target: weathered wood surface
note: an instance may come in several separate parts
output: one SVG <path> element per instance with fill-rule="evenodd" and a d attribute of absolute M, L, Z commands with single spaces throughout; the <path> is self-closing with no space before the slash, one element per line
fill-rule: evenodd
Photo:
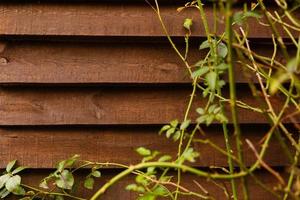
<path fill-rule="evenodd" d="M 0 168 L 5 167 L 7 162 L 17 158 L 20 164 L 34 168 L 53 168 L 57 162 L 76 154 L 81 155 L 81 159 L 99 162 L 107 162 L 127 164 L 132 164 L 140 162 L 141 158 L 135 151 L 135 149 L 142 146 L 154 150 L 158 150 L 163 154 L 168 154 L 176 158 L 177 146 L 172 140 L 158 134 L 159 127 L 110 127 L 88 128 L 39 128 L 33 127 L 29 128 L 0 128 Z M 197 162 L 191 165 L 204 167 L 213 166 L 227 166 L 227 160 L 226 156 L 220 153 L 207 144 L 193 143 L 194 148 L 202 154 Z M 272 166 L 286 166 L 286 157 L 275 138 L 271 143 L 264 160 L 267 163 Z M 248 138 L 255 146 L 259 152 L 260 146 L 260 141 L 269 130 L 265 127 L 258 126 L 254 129 L 249 126 L 242 127 L 243 139 Z M 221 126 L 217 126 L 206 129 L 207 135 L 198 137 L 202 139 L 209 139 L 214 143 L 225 149 L 224 140 Z M 250 148 L 245 145 L 244 152 L 247 165 L 251 165 L 256 159 Z M 232 136 L 232 146 L 235 147 L 234 138 Z"/>
<path fill-rule="evenodd" d="M 0 6 L 0 36 L 13 36 L 11 35 L 28 36 L 32 35 L 41 36 L 140 36 L 142 37 L 149 36 L 153 37 L 158 36 L 165 36 L 157 17 L 151 8 L 146 3 L 136 4 L 90 4 L 86 3 L 70 4 L 54 4 L 49 3 L 35 4 L 18 4 L 2 3 Z M 176 12 L 177 6 L 161 6 L 161 13 L 170 35 L 175 36 L 181 36 L 186 33 L 182 25 L 185 18 L 189 17 L 196 20 L 200 18 L 199 13 L 194 9 L 188 9 L 180 13 Z M 272 33 L 269 27 L 262 26 L 255 20 L 250 19 L 249 24 L 250 28 L 249 33 L 249 38 L 271 38 Z M 205 36 L 204 27 L 200 24 L 199 20 L 194 23 L 193 30 L 193 36 Z M 213 25 L 213 17 L 212 6 L 206 8 L 206 12 L 211 28 Z M 224 22 L 219 29 L 221 34 L 224 24 Z"/>
<path fill-rule="evenodd" d="M 223 189 L 217 186 L 213 183 L 208 180 L 191 175 L 185 173 L 182 179 L 182 186 L 189 189 L 194 192 L 202 192 L 200 188 L 193 182 L 196 181 L 208 191 L 210 195 L 217 199 L 226 199 Z M 128 184 L 134 183 L 134 175 L 129 175 L 110 188 L 102 197 L 101 199 L 107 200 L 126 199 L 136 199 L 136 193 L 126 191 L 125 188 Z M 83 187 L 79 187 L 77 193 L 78 196 L 86 198 L 90 198 L 92 194 L 117 173 L 116 171 L 106 170 L 102 170 L 102 177 L 96 180 L 94 190 L 92 191 L 83 189 Z M 251 177 L 248 178 L 249 186 L 249 191 L 250 197 L 259 200 L 272 200 L 277 198 L 268 192 L 264 190 L 258 185 L 254 181 Z M 27 170 L 24 176 L 23 181 L 24 183 L 38 187 L 39 182 L 50 173 L 53 172 L 48 170 Z M 271 189 L 277 185 L 277 180 L 271 175 L 267 172 L 263 170 L 258 170 L 255 174 L 258 179 L 268 187 Z M 86 173 L 80 171 L 76 180 L 80 181 L 82 186 Z M 229 192 L 231 188 L 229 183 L 225 181 L 216 181 L 227 188 Z M 178 199 L 185 200 L 198 200 L 199 198 L 192 197 L 188 196 L 183 196 Z M 171 176 L 176 173 L 170 172 Z M 242 191 L 240 187 L 238 191 Z M 284 172 L 282 169 L 281 171 L 283 174 Z M 171 187 L 170 189 L 175 190 Z M 177 179 L 172 179 L 175 181 Z"/>
<path fill-rule="evenodd" d="M 165 87 L 125 87 L 81 88 L 48 87 L 42 88 L 18 88 L 10 87 L 1 89 L 0 94 L 0 125 L 103 125 L 108 124 L 112 125 L 123 124 L 164 124 L 169 122 L 174 119 L 182 120 L 190 96 L 191 88 L 167 86 Z M 239 116 L 241 124 L 250 123 L 258 124 L 267 122 L 263 114 L 243 109 L 239 109 Z M 241 87 L 238 95 L 240 100 L 247 103 L 251 106 L 263 106 L 256 101 L 246 87 Z M 206 105 L 206 101 L 201 95 L 197 95 L 195 100 L 191 115 L 192 119 L 198 116 L 195 111 L 198 106 L 202 107 Z M 282 101 L 278 98 L 274 99 L 274 107 L 277 111 L 281 109 Z M 291 112 L 295 109 L 291 107 L 287 110 Z"/>
<path fill-rule="evenodd" d="M 57 84 L 70 83 L 75 84 L 104 83 L 189 83 L 191 82 L 185 66 L 172 49 L 168 43 L 111 43 L 95 43 L 87 42 L 83 43 L 77 42 L 9 42 L 1 44 L 0 55 L 0 83 L 11 83 L 26 84 L 30 83 Z M 198 45 L 194 44 L 191 47 L 189 61 L 192 65 L 204 57 L 207 52 L 198 50 L 198 46 L 202 41 L 197 41 Z M 255 51 L 264 56 L 272 56 L 273 53 L 272 46 L 264 45 L 259 48 L 253 44 Z M 236 63 L 237 83 L 247 83 L 242 67 Z M 280 61 L 284 61 L 279 51 L 277 58 Z M 227 80 L 226 74 L 223 79 Z M 184 47 L 180 46 L 181 50 Z"/>

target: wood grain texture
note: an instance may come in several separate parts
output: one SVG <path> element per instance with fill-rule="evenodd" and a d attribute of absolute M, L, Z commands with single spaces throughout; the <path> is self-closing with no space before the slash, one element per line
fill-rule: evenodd
<path fill-rule="evenodd" d="M 21 36 L 31 35 L 48 36 L 139 36 L 143 37 L 148 36 L 154 37 L 159 36 L 165 36 L 160 25 L 156 15 L 147 3 L 141 4 L 74 4 L 52 4 L 48 3 L 34 4 L 16 4 L 2 3 L 0 6 L 0 36 L 16 35 Z M 187 9 L 186 11 L 179 13 L 175 9 L 179 6 L 161 6 L 161 12 L 170 35 L 175 36 L 183 36 L 185 31 L 182 25 L 185 18 L 199 19 L 199 13 L 194 9 Z M 271 32 L 270 28 L 258 24 L 256 20 L 249 20 L 249 25 L 251 28 L 249 31 L 249 38 L 271 38 Z M 200 22 L 196 21 L 193 27 L 193 36 L 205 36 L 204 28 Z M 212 7 L 210 6 L 205 9 L 211 29 L 213 25 L 213 16 Z M 225 23 L 220 25 L 219 31 L 222 32 Z M 220 15 L 218 19 L 223 19 Z M 285 33 L 282 37 L 286 37 Z"/>
<path fill-rule="evenodd" d="M 16 159 L 23 165 L 33 168 L 53 168 L 58 161 L 71 157 L 72 155 L 79 154 L 82 159 L 99 162 L 109 162 L 127 164 L 132 164 L 140 162 L 141 158 L 135 151 L 136 148 L 143 146 L 152 150 L 158 150 L 163 154 L 168 154 L 176 158 L 177 146 L 172 140 L 158 134 L 159 127 L 110 127 L 88 128 L 0 128 L 0 168 L 5 167 L 7 162 L 11 160 Z M 191 165 L 202 167 L 215 166 L 227 166 L 227 160 L 225 156 L 207 144 L 194 143 L 193 146 L 201 155 L 197 162 Z M 270 144 L 269 149 L 265 157 L 264 161 L 271 166 L 287 166 L 286 157 L 275 138 Z M 242 129 L 244 139 L 248 138 L 256 147 L 258 151 L 260 148 L 260 140 L 264 137 L 268 130 L 266 127 L 257 126 L 255 129 L 250 126 L 244 126 Z M 214 126 L 209 128 L 205 128 L 206 136 L 199 135 L 195 138 L 208 139 L 225 149 L 224 139 L 221 126 Z M 256 159 L 253 153 L 246 144 L 244 148 L 245 163 L 250 166 Z M 232 146 L 235 147 L 234 138 L 232 136 Z M 229 132 L 233 133 L 231 128 Z"/>
<path fill-rule="evenodd" d="M 62 84 L 66 83 L 70 84 L 107 83 L 190 83 L 191 81 L 188 75 L 186 68 L 182 62 L 177 56 L 168 43 L 117 43 L 68 42 L 8 42 L 3 44 L 0 53 L 0 83 L 9 83 L 26 84 L 30 83 L 39 84 Z M 198 44 L 194 43 L 190 46 L 189 63 L 194 64 L 199 60 L 204 58 L 207 52 L 197 50 L 202 41 L 197 41 Z M 264 56 L 272 56 L 273 52 L 271 46 L 267 45 L 258 46 L 253 44 L 255 51 Z M 248 69 L 244 69 L 237 63 L 235 67 L 237 76 L 236 81 L 239 83 L 247 83 L 244 73 Z M 277 60 L 284 61 L 280 51 L 277 55 Z M 224 75 L 224 79 L 227 80 L 227 75 Z M 181 45 L 179 49 L 184 49 Z M 257 79 L 253 78 L 254 82 Z"/>
<path fill-rule="evenodd" d="M 182 179 L 182 183 L 181 185 L 195 192 L 199 192 L 203 194 L 199 187 L 193 182 L 196 181 L 204 187 L 209 193 L 212 196 L 216 199 L 226 199 L 223 189 L 217 186 L 213 183 L 207 179 L 200 178 L 189 174 L 183 174 Z M 130 175 L 121 180 L 108 190 L 100 199 L 107 200 L 115 200 L 120 199 L 133 200 L 137 198 L 136 193 L 126 191 L 125 188 L 128 184 L 134 183 L 134 175 Z M 98 189 L 106 182 L 115 175 L 117 172 L 109 170 L 102 170 L 102 177 L 96 180 L 94 190 L 92 191 L 86 190 L 81 187 L 78 188 L 77 195 L 81 197 L 89 199 L 93 193 Z M 264 190 L 250 177 L 248 177 L 250 199 L 263 200 L 272 200 L 276 199 L 273 195 L 268 192 Z M 27 173 L 23 175 L 23 182 L 29 185 L 33 185 L 37 187 L 41 179 L 47 176 L 47 175 L 53 171 L 45 170 L 27 170 Z M 255 174 L 256 177 L 269 188 L 271 189 L 276 186 L 277 180 L 271 175 L 267 172 L 263 170 L 258 170 Z M 82 172 L 82 171 L 77 174 L 77 181 L 82 185 L 85 176 L 87 172 Z M 230 187 L 229 183 L 225 181 L 218 181 L 216 182 L 227 188 L 230 193 Z M 188 196 L 183 196 L 178 199 L 185 200 L 199 200 L 199 198 Z M 284 176 L 282 177 L 287 177 L 283 170 L 278 171 Z M 242 200 L 241 194 L 241 188 L 239 187 L 238 192 Z M 175 176 L 175 172 L 171 172 L 170 174 Z M 240 186 L 239 181 L 237 181 L 238 185 Z M 173 178 L 173 182 L 177 180 Z M 168 189 L 174 190 L 174 188 L 170 188 Z"/>
<path fill-rule="evenodd" d="M 168 87 L 123 87 L 79 88 L 50 87 L 40 88 L 16 88 L 12 87 L 4 88 L 0 91 L 0 125 L 102 125 L 109 124 L 113 125 L 122 124 L 164 124 L 169 122 L 174 119 L 182 120 L 190 96 L 191 88 L 167 86 Z M 239 116 L 241 124 L 250 123 L 267 123 L 266 119 L 262 114 L 244 109 L 239 109 Z M 248 88 L 240 88 L 239 99 L 247 103 L 252 106 L 263 106 L 253 98 Z M 197 107 L 206 105 L 206 100 L 199 94 L 196 98 L 192 109 L 191 118 L 198 116 L 195 111 Z M 278 98 L 274 98 L 273 105 L 277 111 L 281 109 L 282 101 Z M 294 108 L 290 107 L 288 111 L 292 112 Z"/>

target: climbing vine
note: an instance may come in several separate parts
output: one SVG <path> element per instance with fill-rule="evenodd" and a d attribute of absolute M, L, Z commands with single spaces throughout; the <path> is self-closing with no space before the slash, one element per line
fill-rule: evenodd
<path fill-rule="evenodd" d="M 199 14 L 199 19 L 186 18 L 181 24 L 186 33 L 183 37 L 185 48 L 181 50 L 169 34 L 162 16 L 158 2 L 153 3 L 147 2 L 156 15 L 169 42 L 178 57 L 189 74 L 191 82 L 191 92 L 183 119 L 175 119 L 162 127 L 158 134 L 171 140 L 178 146 L 176 157 L 143 147 L 136 148 L 136 153 L 141 156 L 141 163 L 129 166 L 117 163 L 97 163 L 83 160 L 77 155 L 58 163 L 54 172 L 42 179 L 39 186 L 31 186 L 23 184 L 20 175 L 26 168 L 21 166 L 17 167 L 15 161 L 9 162 L 5 171 L 0 177 L 0 197 L 5 198 L 11 195 L 19 196 L 23 199 L 49 198 L 60 200 L 66 198 L 82 200 L 87 198 L 76 195 L 76 173 L 82 169 L 89 169 L 83 182 L 85 188 L 97 191 L 89 199 L 94 200 L 99 198 L 111 187 L 130 174 L 135 175 L 135 180 L 124 189 L 136 193 L 139 200 L 152 200 L 158 198 L 163 198 L 175 200 L 189 196 L 198 199 L 215 199 L 214 194 L 210 194 L 206 188 L 195 180 L 189 183 L 194 183 L 197 189 L 191 189 L 182 185 L 182 178 L 187 174 L 200 177 L 222 189 L 224 193 L 224 199 L 251 199 L 255 198 L 249 193 L 249 185 L 248 180 L 252 179 L 260 186 L 276 199 L 300 199 L 300 175 L 298 165 L 300 148 L 299 127 L 300 106 L 299 102 L 300 92 L 300 36 L 299 1 L 276 0 L 270 5 L 261 0 L 244 3 L 243 10 L 236 10 L 233 6 L 233 0 L 221 1 L 204 1 L 198 0 L 189 2 L 176 10 L 181 13 L 188 9 L 195 9 Z M 261 148 L 257 149 L 252 141 L 244 137 L 240 122 L 240 110 L 248 110 L 264 117 L 269 124 L 269 128 L 261 137 Z M 255 21 L 258 27 L 271 31 L 273 53 L 270 57 L 262 55 L 253 49 L 249 33 L 251 28 L 248 24 L 249 20 Z M 193 145 L 199 143 L 206 145 L 222 154 L 227 160 L 227 166 L 212 166 L 206 170 L 193 167 L 201 153 L 201 149 L 196 149 Z M 289 168 L 287 177 L 283 177 L 281 173 L 267 164 L 264 160 L 272 138 L 276 139 L 282 151 L 288 159 Z M 236 77 L 241 75 L 236 73 L 237 66 L 242 68 L 243 75 L 247 78 L 249 90 L 254 99 L 258 101 L 260 105 L 252 105 L 237 97 L 237 90 Z M 215 123 L 222 124 L 225 148 L 217 145 L 206 136 L 205 129 Z M 119 167 L 122 171 L 101 186 L 95 184 L 95 179 L 101 179 L 101 169 L 108 166 Z M 264 169 L 277 180 L 276 188 L 270 188 L 256 177 L 256 169 Z M 199 45 L 199 51 L 205 52 L 205 56 L 194 63 L 189 63 L 190 43 L 197 41 Z M 196 22 L 204 27 L 206 39 L 196 39 L 193 27 Z M 245 148 L 250 149 L 256 159 L 251 165 L 246 165 L 243 152 Z M 205 100 L 205 104 L 194 109 L 196 96 L 200 96 Z M 206 9 L 208 4 L 213 10 L 214 16 L 213 20 L 207 18 Z M 273 102 L 274 98 L 284 99 L 280 109 Z M 230 189 L 224 186 L 222 182 L 230 182 Z M 283 55 L 284 59 L 278 60 L 276 55 Z M 230 108 L 230 112 L 226 112 L 226 108 Z M 230 95 L 225 95 L 228 90 Z"/>

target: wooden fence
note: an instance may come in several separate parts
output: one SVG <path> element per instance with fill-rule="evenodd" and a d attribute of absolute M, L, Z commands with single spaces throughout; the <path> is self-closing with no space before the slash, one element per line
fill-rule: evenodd
<path fill-rule="evenodd" d="M 38 184 L 38 180 L 49 173 L 57 161 L 79 153 L 83 159 L 102 162 L 113 162 L 129 164 L 138 162 L 140 158 L 133 149 L 141 146 L 175 155 L 176 148 L 172 142 L 157 134 L 161 126 L 176 118 L 182 119 L 191 89 L 188 76 L 183 66 L 165 38 L 156 15 L 144 1 L 113 1 L 109 2 L 93 1 L 89 2 L 77 1 L 52 2 L 41 1 L 12 2 L 0 1 L 0 34 L 1 38 L 0 53 L 0 165 L 3 169 L 8 161 L 18 159 L 20 164 L 32 167 L 28 172 L 24 181 L 31 184 Z M 178 14 L 173 1 L 163 1 L 161 9 L 168 31 L 182 44 L 184 32 L 182 24 L 185 17 L 199 18 L 198 13 L 192 10 Z M 239 110 L 243 134 L 257 145 L 268 127 L 265 119 L 251 112 Z M 201 152 L 201 158 L 194 166 L 204 168 L 211 165 L 226 166 L 227 162 L 225 157 L 205 145 L 194 146 Z M 251 22 L 250 36 L 258 50 L 266 55 L 272 55 L 272 47 L 266 42 L 271 36 L 269 28 L 259 28 Z M 275 140 L 271 145 L 266 157 L 266 162 L 277 169 L 284 171 L 286 160 Z M 123 180 L 107 192 L 104 199 L 133 199 L 135 195 L 123 189 L 130 181 L 130 177 Z M 197 49 L 204 36 L 204 30 L 200 23 L 196 22 L 193 31 L 193 41 L 190 58 L 192 62 L 204 56 Z M 238 97 L 253 105 L 257 104 L 246 86 L 246 79 L 241 74 L 241 69 L 237 67 Z M 219 199 L 224 199 L 223 191 L 205 180 L 187 175 L 183 183 L 197 189 L 192 180 L 195 179 L 204 185 Z M 220 124 L 215 124 L 208 129 L 208 136 L 219 145 L 224 146 L 222 133 Z M 272 199 L 269 194 L 251 181 L 250 191 L 259 199 Z M 263 170 L 257 172 L 262 181 L 270 186 L 277 180 Z M 117 173 L 119 169 L 110 168 L 103 170 L 103 177 L 99 180 L 98 187 L 110 177 Z M 246 163 L 250 165 L 255 159 L 250 149 L 245 149 Z M 199 95 L 196 107 L 205 103 Z M 81 196 L 92 193 L 87 191 L 79 191 Z M 212 12 L 208 10 L 208 17 L 212 16 Z M 282 59 L 279 54 L 278 59 Z"/>

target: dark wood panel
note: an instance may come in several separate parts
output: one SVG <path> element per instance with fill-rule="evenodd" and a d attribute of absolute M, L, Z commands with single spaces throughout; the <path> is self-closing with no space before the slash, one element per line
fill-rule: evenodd
<path fill-rule="evenodd" d="M 83 43 L 53 42 L 49 43 L 37 42 L 10 42 L 1 44 L 0 63 L 1 68 L 0 77 L 0 83 L 17 83 L 21 84 L 32 83 L 44 83 L 48 84 L 59 83 L 73 83 L 77 84 L 94 83 L 187 83 L 191 82 L 186 68 L 182 62 L 177 56 L 168 43 L 119 43 Z M 198 50 L 198 46 L 202 41 L 197 41 L 198 45 L 192 44 L 189 57 L 189 61 L 192 65 L 204 57 L 206 53 Z M 253 44 L 255 50 L 259 53 L 265 56 L 273 56 L 272 47 L 268 45 L 264 45 L 259 48 Z M 243 69 L 237 64 L 235 68 L 237 76 L 237 83 L 246 83 L 247 81 L 243 74 Z M 282 55 L 278 53 L 277 60 L 283 61 Z M 227 81 L 227 75 L 223 76 Z"/>
<path fill-rule="evenodd" d="M 226 199 L 223 189 L 217 186 L 209 180 L 197 177 L 197 176 L 187 174 L 183 174 L 182 181 L 181 185 L 190 190 L 194 192 L 200 192 L 202 195 L 200 188 L 193 182 L 196 181 L 206 189 L 209 193 L 212 196 L 216 199 Z M 121 199 L 132 200 L 136 199 L 136 194 L 131 192 L 126 191 L 124 188 L 129 184 L 134 183 L 134 176 L 129 175 L 110 188 L 100 199 L 107 200 L 112 200 Z M 248 179 L 249 185 L 249 189 L 250 199 L 265 200 L 271 200 L 276 199 L 273 195 L 268 192 L 264 190 L 250 177 Z M 30 170 L 24 175 L 23 182 L 29 185 L 33 185 L 37 187 L 39 183 L 42 178 L 47 176 L 51 171 L 47 170 Z M 256 177 L 269 188 L 272 189 L 277 185 L 277 180 L 271 175 L 264 170 L 260 170 L 255 173 Z M 113 171 L 102 171 L 102 177 L 95 182 L 95 187 L 94 191 L 102 186 L 106 182 L 117 173 Z M 92 197 L 93 191 L 88 191 L 79 186 L 77 193 L 78 196 L 89 199 L 88 198 Z M 85 173 L 79 172 L 76 180 L 82 184 L 82 181 L 84 178 Z M 225 181 L 217 181 L 220 185 L 225 186 L 230 193 L 230 184 Z M 198 200 L 199 198 L 192 197 L 188 196 L 183 196 L 178 199 L 187 200 Z M 241 194 L 241 188 L 239 188 L 239 194 L 242 199 Z M 281 172 L 285 177 L 283 169 L 278 172 Z M 170 175 L 175 175 L 175 173 L 171 172 Z M 173 190 L 175 188 L 169 188 Z M 173 180 L 176 181 L 175 177 Z"/>
<path fill-rule="evenodd" d="M 0 35 L 17 35 L 21 36 L 30 35 L 38 35 L 43 36 L 47 35 L 58 36 L 150 36 L 152 37 L 165 35 L 153 10 L 146 4 L 71 4 L 51 4 L 47 3 L 39 4 L 9 4 L 3 3 L 0 7 L 0 21 L 1 25 L 0 30 Z M 161 6 L 161 12 L 170 35 L 175 36 L 182 36 L 185 32 L 182 25 L 185 18 L 200 19 L 199 13 L 194 9 L 189 9 L 181 13 L 176 12 L 177 6 Z M 259 24 L 256 20 L 250 20 L 249 24 L 251 28 L 249 33 L 249 37 L 256 38 L 271 38 L 271 28 Z M 193 30 L 194 36 L 205 36 L 204 28 L 201 23 L 199 21 L 194 23 Z M 210 26 L 213 26 L 213 16 L 212 7 L 206 7 L 207 17 L 210 21 Z M 224 24 L 222 24 L 219 30 L 221 31 Z"/>
<path fill-rule="evenodd" d="M 126 127 L 76 128 L 35 128 L 0 128 L 0 167 L 4 167 L 9 160 L 18 159 L 22 165 L 29 166 L 32 168 L 51 168 L 60 160 L 65 159 L 73 155 L 80 154 L 82 159 L 100 162 L 110 162 L 126 164 L 132 164 L 140 162 L 141 158 L 135 151 L 135 149 L 142 146 L 154 150 L 158 150 L 163 154 L 167 154 L 172 155 L 175 159 L 177 150 L 177 144 L 170 139 L 169 140 L 164 136 L 158 136 L 159 127 L 151 127 L 145 128 L 137 127 L 133 128 Z M 207 144 L 194 143 L 193 145 L 202 155 L 194 165 L 203 167 L 212 166 L 227 166 L 227 160 L 225 156 Z M 270 145 L 265 160 L 270 166 L 284 166 L 288 164 L 285 156 L 276 140 L 273 140 Z M 260 126 L 253 128 L 247 126 L 242 128 L 243 138 L 248 138 L 256 147 L 258 151 L 260 148 L 260 141 L 269 130 Z M 207 135 L 197 137 L 203 139 L 208 139 L 225 149 L 224 140 L 221 126 L 217 126 L 206 129 Z M 244 153 L 247 165 L 251 165 L 256 159 L 253 153 L 245 143 Z M 235 149 L 234 137 L 232 137 L 232 147 Z"/>
<path fill-rule="evenodd" d="M 91 88 L 61 88 L 63 87 L 51 88 L 47 87 L 43 88 L 13 88 L 15 87 L 3 88 L 0 92 L 0 125 L 59 125 L 76 124 L 80 125 L 103 124 L 162 124 L 167 123 L 176 118 L 182 121 L 192 88 L 186 88 L 169 86 L 167 87 L 113 87 Z M 239 109 L 239 117 L 241 123 L 265 123 L 266 121 L 262 114 L 244 109 Z M 248 89 L 244 87 L 239 89 L 239 99 L 245 102 L 252 106 L 261 106 L 252 96 Z M 191 118 L 197 117 L 195 110 L 199 106 L 204 107 L 207 101 L 199 93 L 194 102 Z M 281 110 L 281 102 L 280 98 L 274 98 L 274 109 Z M 292 113 L 293 107 L 289 107 L 290 110 Z"/>

